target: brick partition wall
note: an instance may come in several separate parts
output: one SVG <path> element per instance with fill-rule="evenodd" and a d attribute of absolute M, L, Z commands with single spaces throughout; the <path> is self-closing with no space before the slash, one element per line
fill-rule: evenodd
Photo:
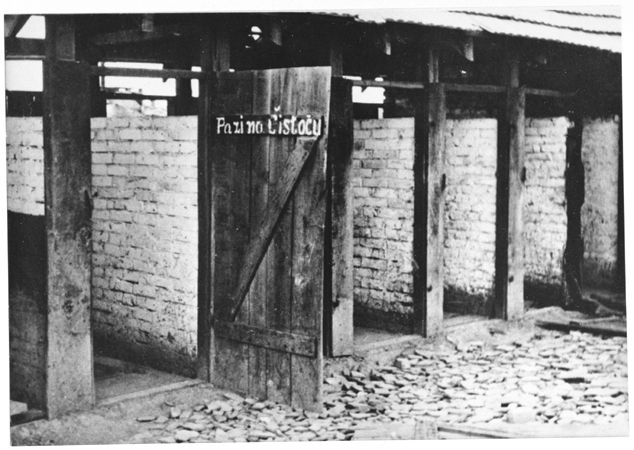
<path fill-rule="evenodd" d="M 355 323 L 374 327 L 394 329 L 406 329 L 411 325 L 413 282 L 412 263 L 413 241 L 413 204 L 414 118 L 378 119 L 354 121 L 353 181 L 354 185 L 354 309 Z"/>
<path fill-rule="evenodd" d="M 523 207 L 525 250 L 524 256 L 525 272 L 525 298 L 538 304 L 550 304 L 560 302 L 563 294 L 563 256 L 567 238 L 567 222 L 565 183 L 566 159 L 566 139 L 570 121 L 564 117 L 542 118 L 527 119 L 525 131 L 526 173 L 524 208 Z"/>
<path fill-rule="evenodd" d="M 92 163 L 94 200 L 93 221 L 93 326 L 95 339 L 100 348 L 109 348 L 108 353 L 144 359 L 150 364 L 193 376 L 196 350 L 197 302 L 197 117 L 171 117 L 166 118 L 133 118 L 93 119 Z"/>
<path fill-rule="evenodd" d="M 445 311 L 450 312 L 481 314 L 487 314 L 494 292 L 495 258 L 496 179 L 497 155 L 497 120 L 489 118 L 448 120 L 446 134 L 446 182 L 444 263 L 445 285 Z"/>
<path fill-rule="evenodd" d="M 31 409 L 45 407 L 46 357 L 46 253 L 42 134 L 42 118 L 7 118 L 6 124 L 7 134 L 6 139 L 8 230 L 10 373 L 11 399 L 26 402 Z"/>
<path fill-rule="evenodd" d="M 617 274 L 618 236 L 618 181 L 619 159 L 619 118 L 611 118 L 587 120 L 583 122 L 582 145 L 581 153 L 584 170 L 585 196 L 581 211 L 581 221 L 584 244 L 583 279 L 585 285 L 615 287 Z"/>
<path fill-rule="evenodd" d="M 197 117 L 169 117 L 165 118 L 98 118 L 92 120 L 93 222 L 93 332 L 96 348 L 110 355 L 129 358 L 188 375 L 193 375 L 196 350 L 197 306 Z M 43 277 L 45 268 L 41 262 L 45 254 L 44 225 L 42 118 L 8 118 L 7 123 L 8 200 L 10 223 L 11 243 L 23 242 L 27 244 L 9 253 L 18 255 L 9 263 L 21 285 L 33 285 L 29 276 Z M 11 295 L 12 350 L 12 367 L 26 354 L 26 360 L 35 361 L 32 342 L 19 343 L 26 339 L 44 339 L 44 313 L 41 309 L 42 320 L 29 320 L 30 311 L 37 311 L 38 297 L 25 296 L 23 290 Z M 24 230 L 33 228 L 35 220 L 38 230 L 25 239 L 18 238 Z M 43 330 L 20 331 L 39 323 Z M 37 272 L 21 270 L 26 265 L 38 267 Z M 41 234 L 42 242 L 35 238 Z"/>
<path fill-rule="evenodd" d="M 7 206 L 9 211 L 35 216 L 44 216 L 43 147 L 43 126 L 42 119 L 37 117 L 21 118 L 14 118 L 8 117 L 6 123 L 7 135 L 6 139 L 7 159 Z"/>

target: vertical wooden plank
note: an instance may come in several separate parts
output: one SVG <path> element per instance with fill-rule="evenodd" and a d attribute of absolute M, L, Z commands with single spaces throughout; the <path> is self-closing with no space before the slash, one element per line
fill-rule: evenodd
<path fill-rule="evenodd" d="M 342 37 L 338 31 L 332 30 L 330 34 L 329 51 L 329 64 L 331 68 L 333 78 L 334 77 L 342 77 L 344 73 L 343 68 L 343 58 Z"/>
<path fill-rule="evenodd" d="M 625 275 L 626 272 L 625 259 L 624 204 L 624 185 L 623 172 L 624 168 L 623 163 L 623 115 L 621 110 L 619 114 L 619 157 L 618 180 L 618 220 L 617 243 L 617 288 L 624 292 L 626 284 Z"/>
<path fill-rule="evenodd" d="M 211 93 L 216 78 L 208 77 L 199 80 L 198 115 L 198 223 L 199 227 L 198 236 L 199 241 L 198 274 L 198 308 L 197 331 L 197 377 L 203 380 L 210 381 L 212 376 L 214 359 L 213 354 L 214 348 L 212 328 L 213 300 L 214 283 L 213 278 L 213 256 L 215 251 L 214 206 L 212 200 L 214 196 L 212 178 L 214 169 L 215 149 L 211 145 L 210 137 L 211 127 Z M 207 31 L 201 35 L 201 70 L 206 73 L 219 69 L 228 69 L 229 63 L 229 44 L 228 39 L 219 37 Z M 223 47 L 222 51 L 215 50 L 219 47 Z"/>
<path fill-rule="evenodd" d="M 215 233 L 214 284 L 214 316 L 225 321 L 229 316 L 230 306 L 228 300 L 236 284 L 240 266 L 248 245 L 249 230 L 251 145 L 250 141 L 229 136 L 220 136 L 212 134 L 211 144 L 216 157 L 216 161 L 213 179 L 214 187 L 214 221 Z M 219 386 L 243 393 L 248 393 L 248 345 L 216 337 L 213 380 Z M 249 114 L 252 108 L 253 82 L 251 72 L 232 73 L 218 73 L 218 84 L 215 90 L 216 97 L 212 105 L 212 115 L 233 114 L 238 110 Z M 248 308 L 242 309 L 237 318 L 237 322 L 248 323 Z"/>
<path fill-rule="evenodd" d="M 327 261 L 325 269 L 325 280 L 327 291 L 324 300 L 324 337 L 326 354 L 333 356 L 351 355 L 353 351 L 353 220 L 352 177 L 353 121 L 352 83 L 348 80 L 333 77 L 331 88 L 328 148 L 329 174 L 328 181 L 330 195 L 326 237 Z"/>
<path fill-rule="evenodd" d="M 427 49 L 427 79 L 428 83 L 439 83 L 440 79 L 440 74 L 439 53 L 438 49 L 434 46 L 429 46 Z"/>
<path fill-rule="evenodd" d="M 576 115 L 572 116 L 572 126 L 568 130 L 566 138 L 566 178 L 565 182 L 567 223 L 567 239 L 564 257 L 564 263 L 566 290 L 566 302 L 576 302 L 581 300 L 583 249 L 583 242 L 581 226 L 581 208 L 584 201 L 585 190 L 584 185 L 584 171 L 581 154 L 581 150 L 583 123 L 581 116 Z"/>
<path fill-rule="evenodd" d="M 271 138 L 267 136 L 259 136 L 253 138 L 251 157 L 251 170 L 252 174 L 251 185 L 250 241 L 259 231 L 255 228 L 266 214 L 269 191 L 269 150 Z M 249 317 L 249 324 L 255 326 L 266 327 L 267 310 L 267 266 L 265 257 L 254 278 L 248 296 Z M 251 346 L 249 350 L 249 395 L 261 399 L 267 398 L 266 380 L 267 358 L 267 350 L 259 347 Z M 271 110 L 271 83 L 272 71 L 253 72 L 254 79 L 253 84 L 254 92 L 252 114 L 269 114 Z"/>
<path fill-rule="evenodd" d="M 292 308 L 292 330 L 316 336 L 321 350 L 322 335 L 323 291 L 324 235 L 327 189 L 325 177 L 326 169 L 327 128 L 326 128 L 295 192 L 294 203 L 292 274 L 293 285 Z M 293 355 L 291 361 L 292 393 L 292 406 L 310 410 L 322 410 L 321 389 L 323 375 L 322 352 L 318 350 L 318 356 L 314 359 Z M 298 79 L 290 95 L 296 95 L 301 91 L 303 100 L 294 112 L 298 114 L 308 113 L 321 115 L 325 119 L 329 117 L 329 107 L 331 72 L 330 68 L 298 69 Z"/>
<path fill-rule="evenodd" d="M 44 62 L 44 86 L 43 97 L 45 212 L 47 243 L 47 303 L 48 307 L 47 330 L 46 403 L 48 415 L 52 418 L 73 410 L 90 407 L 94 404 L 91 324 L 90 319 L 91 289 L 91 207 L 90 102 L 86 101 L 90 94 L 89 66 L 72 61 L 61 61 L 57 57 L 74 58 L 74 42 L 72 24 L 67 17 L 46 17 L 47 35 L 52 39 L 47 41 L 47 58 Z"/>
<path fill-rule="evenodd" d="M 290 331 L 291 327 L 291 255 L 293 242 L 292 229 L 292 207 L 287 207 L 283 214 L 274 237 L 269 248 L 266 261 L 268 274 L 267 327 L 275 330 Z M 270 400 L 289 404 L 291 400 L 291 355 L 274 350 L 267 350 L 267 393 Z M 269 192 L 271 197 L 282 188 L 276 185 L 275 180 L 280 179 L 286 165 L 286 161 L 294 148 L 295 138 L 277 138 L 272 141 L 269 160 L 269 166 L 271 185 Z M 271 108 L 279 106 L 281 112 L 292 111 L 296 99 L 288 93 L 295 81 L 292 70 L 277 70 L 272 72 L 271 95 Z"/>
<path fill-rule="evenodd" d="M 498 164 L 496 246 L 496 299 L 493 312 L 495 317 L 511 320 L 521 317 L 524 307 L 524 277 L 523 256 L 524 246 L 522 233 L 523 223 L 522 213 L 525 171 L 524 165 L 525 155 L 524 144 L 525 122 L 525 89 L 520 87 L 509 87 L 498 123 Z"/>
<path fill-rule="evenodd" d="M 445 166 L 444 132 L 446 125 L 446 96 L 443 84 L 430 84 L 424 94 L 423 103 L 418 109 L 415 126 L 414 189 L 414 306 L 415 328 L 427 337 L 435 335 L 442 329 L 444 289 L 443 267 L 444 215 Z"/>

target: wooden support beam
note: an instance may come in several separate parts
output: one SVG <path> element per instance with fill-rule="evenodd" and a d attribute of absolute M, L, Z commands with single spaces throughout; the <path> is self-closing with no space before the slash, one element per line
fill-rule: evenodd
<path fill-rule="evenodd" d="M 562 98 L 566 99 L 573 98 L 578 94 L 575 92 L 563 92 L 555 90 L 548 89 L 530 88 L 526 88 L 526 94 L 529 95 L 548 97 L 557 98 Z"/>
<path fill-rule="evenodd" d="M 14 38 L 19 33 L 30 17 L 31 16 L 27 14 L 21 15 L 10 15 L 8 14 L 4 16 L 4 38 Z"/>
<path fill-rule="evenodd" d="M 443 262 L 444 234 L 444 195 L 446 181 L 444 171 L 445 155 L 446 95 L 443 84 L 432 83 L 424 92 L 422 104 L 418 109 L 415 122 L 414 191 L 414 309 L 417 330 L 427 337 L 437 334 L 442 329 L 444 289 Z"/>
<path fill-rule="evenodd" d="M 439 83 L 440 79 L 440 68 L 439 51 L 435 46 L 430 46 L 427 51 L 427 83 Z"/>
<path fill-rule="evenodd" d="M 626 281 L 625 240 L 624 221 L 625 223 L 624 212 L 624 177 L 623 154 L 623 117 L 622 107 L 619 116 L 619 157 L 618 180 L 618 210 L 617 243 L 617 287 L 625 293 Z"/>
<path fill-rule="evenodd" d="M 5 38 L 5 57 L 7 60 L 26 59 L 42 59 L 45 57 L 44 40 L 38 39 L 12 38 Z"/>
<path fill-rule="evenodd" d="M 329 50 L 329 64 L 331 67 L 333 77 L 340 77 L 344 75 L 343 66 L 343 51 L 341 43 L 341 36 L 337 33 L 335 31 L 331 31 L 330 37 Z"/>
<path fill-rule="evenodd" d="M 425 88 L 425 84 L 418 82 L 396 81 L 388 81 L 366 80 L 351 80 L 353 86 L 368 87 L 378 87 L 394 89 L 421 90 Z"/>
<path fill-rule="evenodd" d="M 159 78 L 166 79 L 170 78 L 181 79 L 202 79 L 209 76 L 209 72 L 205 71 L 197 72 L 189 70 L 173 69 L 151 69 L 129 68 L 91 66 L 90 69 L 92 75 L 97 76 L 113 76 L 136 77 Z"/>
<path fill-rule="evenodd" d="M 292 332 L 284 331 L 238 323 L 216 320 L 213 325 L 216 335 L 228 339 L 238 342 L 286 353 L 314 358 L 317 356 L 317 352 L 321 350 L 317 348 L 318 340 L 316 337 Z"/>
<path fill-rule="evenodd" d="M 488 85 L 460 84 L 456 83 L 447 83 L 445 86 L 447 92 L 466 92 L 471 93 L 494 94 L 506 93 L 506 86 Z"/>
<path fill-rule="evenodd" d="M 100 46 L 127 44 L 177 38 L 186 35 L 195 35 L 201 32 L 200 28 L 194 24 L 174 24 L 170 25 L 160 26 L 153 25 L 153 27 L 144 31 L 140 28 L 121 30 L 113 32 L 99 34 L 91 37 L 90 40 L 92 44 Z M 148 27 L 152 21 L 145 21 Z M 154 16 L 149 14 L 145 16 Z"/>
<path fill-rule="evenodd" d="M 44 62 L 43 107 L 45 214 L 47 241 L 47 331 L 46 404 L 49 419 L 70 411 L 89 407 L 94 404 L 91 322 L 91 202 L 90 104 L 86 99 L 90 96 L 89 69 L 87 64 L 58 59 L 75 57 L 75 45 L 73 20 L 67 16 L 46 16 L 46 52 L 48 56 Z"/>
<path fill-rule="evenodd" d="M 524 144 L 525 122 L 525 89 L 520 87 L 509 87 L 498 121 L 497 199 L 496 242 L 496 265 L 495 288 L 496 296 L 493 307 L 493 316 L 507 320 L 517 319 L 523 315 L 524 307 L 524 266 L 523 262 L 524 242 L 522 233 L 523 225 L 522 213 L 525 177 L 525 153 Z M 513 75 L 510 79 L 511 86 L 518 83 L 517 76 Z"/>
<path fill-rule="evenodd" d="M 213 202 L 212 178 L 215 158 L 214 149 L 210 146 L 212 128 L 211 121 L 211 102 L 210 93 L 216 77 L 204 77 L 199 80 L 198 114 L 198 233 L 199 237 L 198 278 L 198 317 L 197 346 L 198 350 L 197 367 L 197 377 L 210 382 L 214 369 L 214 346 L 212 329 L 214 276 L 213 257 L 215 253 L 215 214 Z M 200 65 L 203 73 L 212 73 L 216 71 L 228 70 L 230 59 L 229 36 L 223 26 L 215 26 L 214 31 L 206 30 L 201 33 Z"/>
<path fill-rule="evenodd" d="M 581 116 L 575 114 L 572 118 L 572 125 L 568 130 L 566 138 L 566 164 L 565 179 L 567 226 L 567 238 L 563 261 L 566 291 L 565 303 L 576 303 L 580 304 L 583 300 L 581 291 L 582 280 L 583 244 L 581 224 L 581 208 L 584 202 L 585 193 L 584 174 L 581 152 L 583 122 Z"/>
<path fill-rule="evenodd" d="M 332 356 L 350 355 L 353 351 L 353 277 L 354 273 L 353 260 L 353 198 L 352 183 L 353 119 L 352 82 L 341 78 L 333 78 L 331 86 L 330 114 L 328 146 L 330 208 L 327 223 L 331 231 L 326 235 L 331 237 L 330 264 L 326 264 L 326 280 L 332 283 L 325 298 L 324 331 L 326 354 Z"/>

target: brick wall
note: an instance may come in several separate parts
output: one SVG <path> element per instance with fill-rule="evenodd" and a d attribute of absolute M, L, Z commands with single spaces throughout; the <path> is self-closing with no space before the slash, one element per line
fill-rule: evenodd
<path fill-rule="evenodd" d="M 496 173 L 497 161 L 497 120 L 488 118 L 448 120 L 446 134 L 446 182 L 444 263 L 445 285 L 445 310 L 464 313 L 486 314 L 494 289 L 495 261 Z"/>
<path fill-rule="evenodd" d="M 44 216 L 43 148 L 43 126 L 41 118 L 7 118 L 6 126 L 7 132 L 6 150 L 7 164 L 7 206 L 10 211 L 36 216 Z"/>
<path fill-rule="evenodd" d="M 540 304 L 559 302 L 563 293 L 563 282 L 562 261 L 567 238 L 567 223 L 565 181 L 566 159 L 566 138 L 570 122 L 566 117 L 527 119 L 525 131 L 526 171 L 526 186 L 523 212 L 524 224 L 523 230 L 525 242 L 525 298 Z"/>
<path fill-rule="evenodd" d="M 7 132 L 6 142 L 7 178 L 9 298 L 10 372 L 11 399 L 26 402 L 30 407 L 41 408 L 45 406 L 46 324 L 46 285 L 45 268 L 46 246 L 44 213 L 42 127 L 42 118 L 7 118 L 6 126 Z"/>
<path fill-rule="evenodd" d="M 584 120 L 582 139 L 582 160 L 584 168 L 585 198 L 581 210 L 581 221 L 584 244 L 583 278 L 584 284 L 594 286 L 615 286 L 617 273 L 618 235 L 618 179 L 619 157 L 619 118 Z"/>
<path fill-rule="evenodd" d="M 380 119 L 354 121 L 355 144 L 353 158 L 354 208 L 354 306 L 355 322 L 369 326 L 400 328 L 409 326 L 412 310 L 413 277 L 412 270 L 413 235 L 413 204 L 414 120 L 410 118 L 398 119 Z"/>
<path fill-rule="evenodd" d="M 95 340 L 100 348 L 108 347 L 109 353 L 144 358 L 150 363 L 193 375 L 196 350 L 197 304 L 197 117 L 171 117 L 166 118 L 131 118 L 93 119 L 92 161 L 94 202 L 93 219 L 93 325 Z"/>
<path fill-rule="evenodd" d="M 96 348 L 115 356 L 132 358 L 186 374 L 193 374 L 196 350 L 197 304 L 197 117 L 171 117 L 167 118 L 92 119 L 93 195 L 93 332 Z M 41 233 L 44 238 L 42 131 L 42 118 L 9 118 L 7 124 L 7 156 L 10 214 L 41 216 Z M 25 265 L 15 258 L 9 263 L 14 272 Z M 28 305 L 14 307 L 12 302 L 11 315 L 23 311 Z M 17 333 L 11 343 L 13 349 L 19 340 Z M 17 316 L 13 321 L 17 329 L 20 322 Z M 16 225 L 14 234 L 25 227 Z M 24 249 L 12 253 L 23 256 Z M 41 264 L 38 271 L 42 274 L 45 269 Z M 25 297 L 13 295 L 14 300 Z"/>

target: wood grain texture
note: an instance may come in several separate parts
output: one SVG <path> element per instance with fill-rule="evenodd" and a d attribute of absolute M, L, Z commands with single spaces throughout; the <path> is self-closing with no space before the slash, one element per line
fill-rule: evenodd
<path fill-rule="evenodd" d="M 415 328 L 427 337 L 437 334 L 442 329 L 444 288 L 443 263 L 445 175 L 444 170 L 445 161 L 444 136 L 446 117 L 446 96 L 443 84 L 430 84 L 424 95 L 416 117 L 415 130 L 415 149 L 414 172 L 415 193 L 414 202 L 414 296 Z"/>
<path fill-rule="evenodd" d="M 237 311 L 231 332 L 221 325 L 214 329 L 216 354 L 214 379 L 217 385 L 253 396 L 318 409 L 321 405 L 321 332 L 323 289 L 323 236 L 325 217 L 325 139 L 287 136 L 247 136 L 213 135 L 212 142 L 217 159 L 214 172 L 214 204 L 216 208 L 214 286 L 215 322 L 230 321 Z M 278 109 L 284 114 L 312 114 L 327 119 L 330 81 L 329 69 L 298 68 L 227 73 L 219 73 L 215 88 L 213 112 L 217 115 L 248 114 L 270 114 Z M 229 300 L 240 296 L 245 293 L 242 308 L 237 308 Z M 299 291 L 294 287 L 297 276 L 307 281 Z M 312 350 L 297 350 L 310 343 Z M 301 259 L 295 259 L 298 248 L 302 252 Z"/>
<path fill-rule="evenodd" d="M 88 64 L 48 59 L 44 65 L 44 158 L 45 214 L 47 242 L 47 302 L 48 306 L 47 335 L 46 399 L 48 416 L 55 417 L 73 410 L 90 407 L 94 404 L 91 323 L 90 319 L 91 295 L 91 205 L 90 102 L 85 101 L 90 92 Z"/>
<path fill-rule="evenodd" d="M 327 129 L 319 141 L 317 149 L 313 154 L 295 194 L 294 208 L 292 274 L 292 330 L 317 336 L 321 344 L 322 337 L 322 310 L 324 262 L 324 233 L 326 213 L 327 188 L 325 179 L 326 167 Z M 292 355 L 291 365 L 292 387 L 292 406 L 318 411 L 322 409 L 321 388 L 323 374 L 321 352 L 316 360 Z M 294 88 L 296 94 L 301 93 L 303 100 L 295 113 L 300 114 L 311 112 L 315 116 L 329 117 L 329 106 L 331 73 L 330 68 L 300 69 Z"/>
<path fill-rule="evenodd" d="M 250 350 L 259 349 L 271 349 L 286 354 L 292 354 L 314 358 L 317 356 L 317 341 L 315 337 L 296 333 L 291 333 L 272 329 L 225 321 L 216 321 L 214 324 L 216 334 L 225 338 L 250 345 Z M 250 378 L 257 378 L 259 372 L 250 370 Z M 265 380 L 255 379 L 257 384 Z M 250 353 L 250 362 L 255 354 Z M 261 356 L 256 354 L 257 357 Z"/>
<path fill-rule="evenodd" d="M 522 233 L 523 223 L 523 205 L 525 168 L 524 163 L 525 158 L 524 139 L 525 103 L 526 93 L 524 88 L 509 88 L 498 121 L 498 163 L 496 249 L 496 300 L 493 306 L 493 316 L 507 320 L 517 319 L 523 315 L 524 307 L 524 264 L 523 260 L 524 242 Z"/>
<path fill-rule="evenodd" d="M 215 218 L 215 238 L 216 248 L 213 268 L 214 292 L 214 318 L 229 318 L 230 306 L 226 300 L 227 295 L 236 285 L 240 266 L 242 262 L 241 257 L 248 249 L 250 200 L 249 183 L 251 172 L 251 149 L 250 142 L 239 141 L 226 136 L 211 135 L 211 144 L 215 157 L 213 183 Z M 249 350 L 247 345 L 215 336 L 214 381 L 218 386 L 244 393 L 248 393 L 248 362 Z M 211 95 L 213 116 L 247 108 L 246 113 L 250 112 L 253 99 L 252 74 L 244 72 L 234 74 L 218 73 L 218 81 Z M 247 322 L 248 316 L 243 312 L 237 319 L 242 322 Z"/>
<path fill-rule="evenodd" d="M 252 249 L 254 239 L 259 234 L 258 225 L 268 211 L 269 179 L 270 136 L 254 137 L 251 149 L 251 165 L 252 175 L 250 201 L 250 221 L 249 244 Z M 268 271 L 266 259 L 257 269 L 249 291 L 249 325 L 266 328 L 267 299 L 268 293 L 267 279 Z M 252 345 L 249 349 L 249 394 L 258 399 L 266 398 L 267 349 Z M 253 76 L 253 83 L 254 89 L 252 114 L 266 114 L 270 112 L 271 92 L 272 77 L 270 72 L 259 73 L 255 72 Z"/>
<path fill-rule="evenodd" d="M 324 334 L 326 354 L 333 356 L 351 355 L 353 351 L 353 279 L 354 275 L 353 258 L 353 214 L 352 169 L 353 136 L 352 83 L 348 80 L 333 78 L 331 95 L 329 135 L 328 139 L 329 183 L 330 198 L 328 228 L 326 236 L 326 246 L 329 259 L 326 264 L 326 284 L 332 294 L 324 299 Z"/>
<path fill-rule="evenodd" d="M 291 327 L 291 278 L 292 274 L 291 257 L 293 245 L 292 224 L 292 198 L 284 211 L 269 250 L 267 263 L 269 294 L 267 301 L 267 326 L 273 330 L 290 331 Z M 268 397 L 271 400 L 289 404 L 291 400 L 291 354 L 270 349 L 267 352 L 267 374 L 266 378 Z M 269 161 L 270 179 L 272 183 L 279 179 L 286 170 L 285 163 L 289 157 L 296 142 L 295 137 L 284 140 L 275 139 L 272 143 Z M 272 93 L 271 98 L 271 108 L 279 107 L 285 111 L 292 111 L 293 99 L 290 95 L 283 95 L 290 88 L 294 78 L 292 73 L 277 71 L 272 71 L 274 79 L 271 84 Z M 275 195 L 272 188 L 270 196 Z"/>

